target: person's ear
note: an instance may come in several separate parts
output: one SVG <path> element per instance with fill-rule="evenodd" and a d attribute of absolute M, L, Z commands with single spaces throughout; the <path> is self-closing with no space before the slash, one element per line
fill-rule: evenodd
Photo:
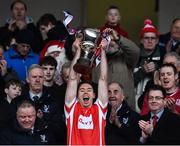
<path fill-rule="evenodd" d="M 4 91 L 7 95 L 8 92 L 8 89 L 6 88 L 5 87 Z"/>
<path fill-rule="evenodd" d="M 30 82 L 28 77 L 26 77 L 27 84 L 28 83 Z"/>
<path fill-rule="evenodd" d="M 142 38 L 141 37 L 140 43 L 143 44 L 144 42 Z"/>
<path fill-rule="evenodd" d="M 159 38 L 157 38 L 156 41 L 156 46 L 158 44 L 159 40 Z"/>
<path fill-rule="evenodd" d="M 93 93 L 93 100 L 95 97 L 95 93 Z"/>
<path fill-rule="evenodd" d="M 179 77 L 177 72 L 175 75 L 175 79 L 178 80 Z"/>

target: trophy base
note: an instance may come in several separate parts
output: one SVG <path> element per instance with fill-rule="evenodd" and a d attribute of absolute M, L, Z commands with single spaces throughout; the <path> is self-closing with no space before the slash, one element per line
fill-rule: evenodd
<path fill-rule="evenodd" d="M 86 74 L 91 74 L 92 70 L 92 67 L 90 67 L 90 61 L 88 59 L 80 58 L 74 66 L 75 67 L 73 67 L 76 72 L 78 73 L 88 75 Z"/>

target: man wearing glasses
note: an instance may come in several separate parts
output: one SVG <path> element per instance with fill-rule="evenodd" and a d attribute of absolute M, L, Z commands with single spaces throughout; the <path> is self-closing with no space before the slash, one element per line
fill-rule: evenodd
<path fill-rule="evenodd" d="M 157 46 L 159 39 L 159 34 L 157 29 L 152 25 L 152 21 L 148 19 L 144 21 L 145 26 L 141 29 L 140 34 L 140 41 L 141 45 L 140 48 L 141 48 L 139 61 L 138 62 L 134 70 L 134 76 L 136 92 L 136 99 L 137 99 L 141 96 L 143 92 L 147 82 L 153 78 L 154 71 L 158 68 L 160 64 L 162 59 L 162 55 L 160 50 Z M 136 110 L 138 110 L 138 107 L 136 107 Z"/>
<path fill-rule="evenodd" d="M 148 100 L 148 105 L 150 109 L 150 112 L 146 115 L 141 118 L 144 119 L 139 121 L 139 126 L 141 130 L 140 142 L 144 144 L 180 144 L 179 134 L 180 128 L 180 118 L 178 115 L 171 112 L 165 108 L 165 100 L 166 93 L 165 89 L 161 86 L 157 85 L 152 85 L 147 92 Z"/>

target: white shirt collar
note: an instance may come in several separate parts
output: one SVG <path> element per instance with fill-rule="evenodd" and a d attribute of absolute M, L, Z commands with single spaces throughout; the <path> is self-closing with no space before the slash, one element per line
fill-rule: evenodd
<path fill-rule="evenodd" d="M 30 97 L 33 101 L 33 97 L 36 96 L 38 96 L 40 98 L 42 96 L 42 92 L 41 92 L 37 94 L 35 94 L 30 91 L 29 90 Z"/>

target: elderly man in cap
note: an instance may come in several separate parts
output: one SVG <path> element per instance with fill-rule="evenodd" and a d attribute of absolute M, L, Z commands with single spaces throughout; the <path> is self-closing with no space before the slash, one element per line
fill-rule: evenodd
<path fill-rule="evenodd" d="M 20 80 L 25 81 L 28 68 L 33 64 L 37 64 L 39 59 L 39 56 L 36 54 L 32 52 L 32 48 L 31 48 L 34 42 L 34 36 L 32 32 L 29 30 L 25 29 L 20 31 L 19 32 L 16 36 L 16 40 L 17 44 L 9 49 L 9 50 L 4 53 L 4 58 L 7 62 L 7 67 L 10 68 L 11 68 L 16 71 Z"/>

